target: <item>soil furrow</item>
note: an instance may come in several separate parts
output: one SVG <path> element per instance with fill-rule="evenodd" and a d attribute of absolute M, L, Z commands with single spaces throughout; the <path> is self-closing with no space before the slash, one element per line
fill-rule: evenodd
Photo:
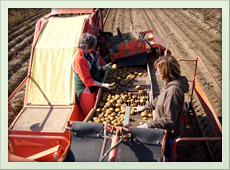
<path fill-rule="evenodd" d="M 206 9 L 192 9 L 194 10 L 189 9 L 185 9 L 183 12 L 187 14 L 189 17 L 194 18 L 198 22 L 204 24 L 205 27 L 207 28 L 215 35 L 221 36 L 222 32 L 222 19 L 221 14 L 222 16 L 222 10 L 221 8 L 217 9 L 213 8 L 212 10 L 208 9 L 204 8 Z M 211 12 L 211 16 L 210 14 Z"/>
<path fill-rule="evenodd" d="M 204 62 L 207 65 L 205 66 L 209 66 L 210 72 L 212 68 L 213 69 L 212 74 L 219 74 L 218 77 L 220 77 L 221 73 L 221 63 L 218 59 L 218 61 L 212 61 L 213 57 L 214 59 L 213 55 L 209 56 L 205 56 L 203 52 L 202 53 L 203 49 L 208 49 L 204 43 L 205 42 L 200 42 L 199 38 L 196 38 L 196 35 L 192 32 L 190 31 L 190 27 L 186 27 L 186 23 L 183 23 L 181 24 L 181 22 L 185 22 L 183 19 L 183 21 L 178 17 L 177 19 L 177 14 L 174 15 L 174 12 L 170 11 L 172 12 L 168 13 L 168 10 L 164 10 L 165 14 L 169 17 L 174 24 L 175 26 L 176 24 L 181 31 L 181 36 L 186 37 L 183 39 L 187 38 L 187 42 L 189 39 L 189 46 L 191 49 L 191 44 L 196 44 L 194 45 L 200 48 L 198 49 L 194 48 L 193 51 L 195 51 L 196 55 L 194 56 L 199 56 Z M 221 85 L 223 83 L 219 82 L 217 82 Z M 184 27 L 180 27 L 180 25 L 184 25 L 182 26 Z M 188 34 L 192 36 L 187 36 Z M 209 60 L 205 59 L 208 58 Z M 184 31 L 185 29 L 186 31 L 186 32 Z M 211 51 L 210 54 L 212 54 Z"/>
<path fill-rule="evenodd" d="M 17 69 L 19 70 L 15 72 L 8 81 L 8 96 L 12 93 L 23 80 L 26 77 L 28 69 L 29 61 L 28 59 L 28 61 L 24 63 L 20 69 Z"/>
<path fill-rule="evenodd" d="M 19 54 L 18 55 L 15 60 L 13 60 L 9 61 L 8 66 L 8 79 L 10 79 L 13 74 L 15 74 L 16 71 L 22 67 L 23 63 L 27 61 L 30 57 L 31 49 L 31 45 L 27 47 Z"/>
<path fill-rule="evenodd" d="M 17 30 L 23 27 L 28 26 L 34 26 L 34 24 L 29 24 L 33 21 L 36 20 L 36 21 L 40 18 L 46 14 L 47 14 L 51 11 L 50 10 L 44 9 L 39 9 L 34 13 L 31 14 L 33 15 L 27 14 L 29 15 L 23 15 L 26 17 L 25 20 L 20 21 L 22 22 L 17 22 L 15 26 L 10 26 L 10 28 L 8 34 L 10 35 L 12 34 Z"/>
<path fill-rule="evenodd" d="M 180 22 L 181 23 L 177 25 L 183 25 L 183 28 L 180 30 L 186 30 L 188 38 L 190 38 L 193 43 L 194 41 L 194 49 L 197 50 L 196 47 L 199 47 L 199 50 L 204 54 L 208 54 L 212 56 L 208 57 L 208 58 L 212 59 L 210 61 L 213 67 L 216 67 L 217 70 L 221 72 L 221 55 L 219 54 L 220 55 L 215 54 L 215 53 L 209 45 L 209 44 L 213 39 L 217 39 L 217 37 L 211 36 L 212 37 L 209 36 L 210 34 L 208 30 L 205 30 L 201 28 L 201 25 L 193 23 L 195 22 L 186 18 L 184 18 L 184 15 L 182 15 L 181 11 L 173 9 L 169 10 L 168 9 L 164 9 L 164 11 L 172 20 L 174 19 L 176 24 L 176 22 Z"/>
<path fill-rule="evenodd" d="M 149 19 L 148 14 L 147 14 L 145 9 L 139 9 L 142 17 L 143 20 L 144 18 L 145 24 L 146 25 L 142 25 L 142 31 L 146 29 L 149 30 L 151 30 L 151 24 L 149 23 Z"/>
<path fill-rule="evenodd" d="M 25 39 L 25 37 L 32 35 L 33 35 L 33 34 L 35 30 L 36 29 L 32 28 L 27 30 L 22 34 L 23 35 L 18 36 L 8 43 L 8 50 L 9 52 L 12 48 Z"/>
<path fill-rule="evenodd" d="M 33 40 L 33 34 L 31 35 L 23 40 L 23 41 L 18 44 L 8 52 L 8 61 L 9 61 L 14 57 L 16 57 L 19 52 L 20 51 L 21 51 L 27 46 L 31 44 Z"/>

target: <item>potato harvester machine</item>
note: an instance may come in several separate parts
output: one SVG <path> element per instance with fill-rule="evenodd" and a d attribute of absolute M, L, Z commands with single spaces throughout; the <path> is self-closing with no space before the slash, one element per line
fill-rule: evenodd
<path fill-rule="evenodd" d="M 73 72 L 71 66 L 72 58 L 77 47 L 79 38 L 83 33 L 87 32 L 96 36 L 98 40 L 99 52 L 101 56 L 98 61 L 98 65 L 103 65 L 107 62 L 113 62 L 117 64 L 118 69 L 135 67 L 146 70 L 146 77 L 135 76 L 130 85 L 118 87 L 117 92 L 128 92 L 138 96 L 138 91 L 134 88 L 138 85 L 143 87 L 144 95 L 148 97 L 148 102 L 159 94 L 159 90 L 163 83 L 156 77 L 153 65 L 154 60 L 163 55 L 171 53 L 164 39 L 152 31 L 137 32 L 131 25 L 131 32 L 122 34 L 118 27 L 116 36 L 108 32 L 103 32 L 103 18 L 102 9 L 87 8 L 81 9 L 52 9 L 51 13 L 37 21 L 35 30 L 30 59 L 30 63 L 27 76 L 9 97 L 9 111 L 11 105 L 10 101 L 25 82 L 26 86 L 23 108 L 11 124 L 8 130 L 8 138 L 9 162 L 26 162 L 30 161 L 49 162 L 61 162 L 65 161 L 74 162 L 116 162 L 148 162 L 165 161 L 164 154 L 167 132 L 162 129 L 148 129 L 136 128 L 139 122 L 143 121 L 139 114 L 131 120 L 132 105 L 128 102 L 123 113 L 123 122 L 118 126 L 104 122 L 94 123 L 93 119 L 97 113 L 98 106 L 104 92 L 100 87 L 96 97 L 94 109 L 93 107 L 86 118 L 81 119 L 82 114 L 81 109 L 76 99 L 73 80 Z M 222 141 L 220 137 L 222 133 L 219 123 L 216 119 L 212 119 L 218 135 L 215 139 L 210 139 Z M 106 82 L 110 72 L 106 71 L 101 77 L 103 82 Z M 188 106 L 188 112 L 191 111 L 191 105 Z M 184 113 L 185 121 L 188 116 Z M 213 118 L 213 112 L 209 113 Z M 193 82 L 195 86 L 195 78 Z"/>

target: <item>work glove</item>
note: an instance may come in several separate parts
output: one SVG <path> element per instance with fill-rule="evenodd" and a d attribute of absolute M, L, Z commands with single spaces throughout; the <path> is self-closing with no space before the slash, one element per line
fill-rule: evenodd
<path fill-rule="evenodd" d="M 112 84 L 104 83 L 102 83 L 102 87 L 109 89 L 114 89 L 116 87 Z"/>
<path fill-rule="evenodd" d="M 111 62 L 109 63 L 104 66 L 103 65 L 103 70 L 108 70 L 113 71 L 115 69 L 112 68 L 112 64 L 114 63 Z"/>
<path fill-rule="evenodd" d="M 138 107 L 132 107 L 134 108 L 134 112 L 141 112 L 145 110 L 144 106 L 140 106 Z"/>
<path fill-rule="evenodd" d="M 138 128 L 148 128 L 147 124 L 146 123 L 138 126 L 136 127 Z"/>

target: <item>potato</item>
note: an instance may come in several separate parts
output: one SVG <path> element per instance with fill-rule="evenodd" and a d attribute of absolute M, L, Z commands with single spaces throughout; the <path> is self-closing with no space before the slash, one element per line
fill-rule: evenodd
<path fill-rule="evenodd" d="M 138 85 L 138 86 L 135 87 L 135 89 L 139 90 L 139 89 L 143 88 L 142 87 Z"/>
<path fill-rule="evenodd" d="M 144 74 L 140 72 L 139 74 L 138 72 L 138 76 L 140 76 L 140 77 Z"/>
<path fill-rule="evenodd" d="M 113 112 L 115 110 L 113 109 L 115 108 L 111 107 L 110 106 L 109 111 Z"/>
<path fill-rule="evenodd" d="M 113 64 L 112 67 L 112 69 L 116 70 L 118 68 L 116 64 Z"/>
<path fill-rule="evenodd" d="M 107 121 L 106 119 L 106 122 L 107 124 L 112 122 L 111 121 L 109 118 Z"/>
<path fill-rule="evenodd" d="M 124 102 L 123 99 L 121 99 L 121 98 L 117 100 L 117 103 L 122 104 Z"/>
<path fill-rule="evenodd" d="M 105 115 L 100 114 L 98 117 L 99 118 L 101 118 Z"/>
<path fill-rule="evenodd" d="M 116 103 L 115 105 L 117 108 L 121 107 L 121 104 L 120 103 Z"/>
<path fill-rule="evenodd" d="M 150 114 L 149 112 L 148 116 L 149 118 L 153 118 L 153 114 Z"/>
<path fill-rule="evenodd" d="M 114 112 L 112 113 L 111 114 L 112 117 L 116 116 L 116 113 Z"/>
<path fill-rule="evenodd" d="M 112 111 L 108 110 L 106 110 L 106 114 L 108 115 L 112 113 Z"/>
<path fill-rule="evenodd" d="M 93 117 L 93 121 L 94 120 L 98 119 L 98 117 Z"/>
<path fill-rule="evenodd" d="M 106 102 L 106 104 L 104 104 L 108 107 L 111 107 L 111 103 L 110 102 Z"/>
<path fill-rule="evenodd" d="M 94 120 L 95 123 L 101 123 L 101 120 L 99 119 Z"/>
<path fill-rule="evenodd" d="M 95 110 L 100 113 L 101 111 L 102 113 L 102 108 L 99 108 Z"/>
<path fill-rule="evenodd" d="M 115 111 L 115 112 L 119 112 L 120 110 L 120 108 L 116 108 Z"/>
<path fill-rule="evenodd" d="M 134 109 L 132 107 L 130 114 L 133 115 L 135 114 Z"/>
<path fill-rule="evenodd" d="M 138 97 L 135 95 L 133 95 L 132 98 L 135 99 Z"/>
<path fill-rule="evenodd" d="M 114 117 L 110 117 L 110 119 L 111 121 L 115 119 Z"/>
<path fill-rule="evenodd" d="M 141 98 L 140 101 L 140 103 L 143 103 L 141 104 L 145 103 L 145 99 Z"/>
<path fill-rule="evenodd" d="M 109 101 L 110 103 L 114 103 L 115 102 L 115 98 L 114 100 L 115 97 Z"/>
<path fill-rule="evenodd" d="M 130 99 L 130 103 L 134 103 L 136 101 L 134 99 Z"/>
<path fill-rule="evenodd" d="M 121 105 L 121 110 L 125 110 L 127 105 L 126 103 L 125 103 Z"/>
<path fill-rule="evenodd" d="M 124 116 L 126 115 L 122 113 L 120 116 L 122 118 L 126 117 Z"/>
<path fill-rule="evenodd" d="M 145 94 L 144 93 L 144 90 L 140 90 L 137 92 L 141 95 Z"/>
<path fill-rule="evenodd" d="M 148 118 L 147 117 L 143 117 L 143 120 L 148 120 Z"/>
<path fill-rule="evenodd" d="M 131 105 L 132 107 L 136 107 L 138 105 L 136 103 L 132 103 Z"/>
<path fill-rule="evenodd" d="M 143 117 L 147 117 L 148 115 L 149 114 L 145 111 L 143 112 L 141 112 L 141 116 Z"/>
<path fill-rule="evenodd" d="M 122 112 L 120 113 L 124 114 L 125 113 L 125 109 L 120 111 Z"/>
<path fill-rule="evenodd" d="M 123 100 L 127 100 L 128 99 L 128 95 L 124 95 L 123 97 L 122 95 Z"/>
<path fill-rule="evenodd" d="M 137 99 L 136 98 L 135 103 L 139 103 L 141 101 Z"/>

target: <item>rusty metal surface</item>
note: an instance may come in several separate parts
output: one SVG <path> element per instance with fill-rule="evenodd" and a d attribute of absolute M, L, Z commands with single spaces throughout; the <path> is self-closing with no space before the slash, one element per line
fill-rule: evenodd
<path fill-rule="evenodd" d="M 46 131 L 63 131 L 65 125 L 73 109 L 62 109 L 42 108 L 26 108 L 19 118 L 16 122 L 12 129 L 15 130 L 20 130 L 39 131 L 39 132 Z"/>

